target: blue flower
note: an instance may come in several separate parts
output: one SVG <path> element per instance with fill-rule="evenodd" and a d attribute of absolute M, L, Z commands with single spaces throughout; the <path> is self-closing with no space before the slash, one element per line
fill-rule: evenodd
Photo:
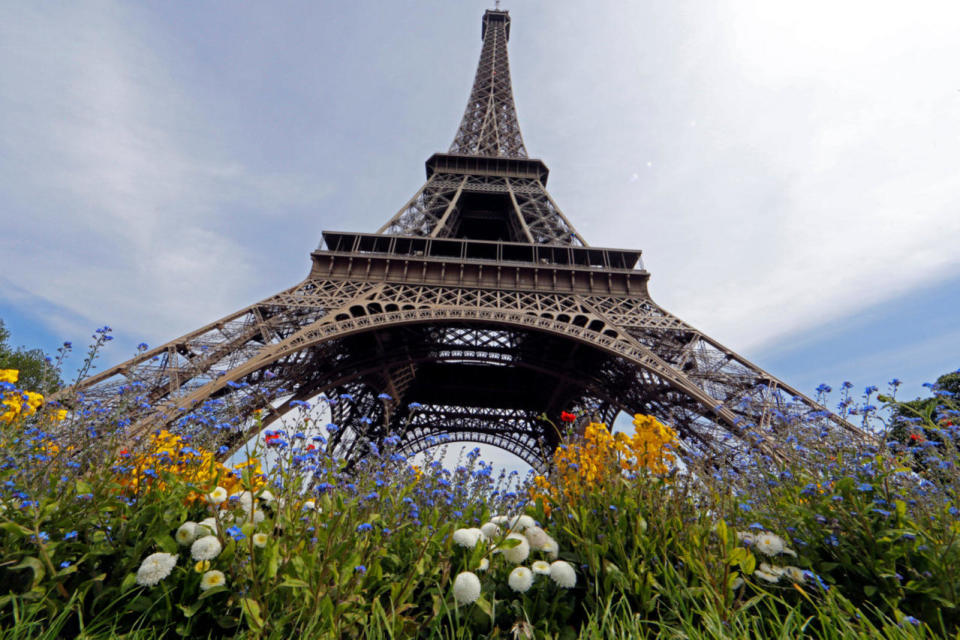
<path fill-rule="evenodd" d="M 392 400 L 392 398 L 389 394 L 383 393 L 382 393 L 377 396 L 379 400 L 388 401 Z"/>
<path fill-rule="evenodd" d="M 357 526 L 357 532 L 363 532 L 372 530 L 372 525 L 369 523 L 363 523 Z"/>
<path fill-rule="evenodd" d="M 245 535 L 238 526 L 234 525 L 225 530 L 234 540 L 241 540 L 245 538 Z"/>
<path fill-rule="evenodd" d="M 857 486 L 857 490 L 863 492 L 869 492 L 874 490 L 874 486 L 868 483 L 861 483 L 861 484 Z"/>
<path fill-rule="evenodd" d="M 354 569 L 355 573 L 365 574 L 367 570 L 365 566 L 363 565 L 357 565 Z"/>
<path fill-rule="evenodd" d="M 78 532 L 74 530 L 69 532 L 64 535 L 63 540 L 65 541 L 75 539 L 78 537 Z"/>
<path fill-rule="evenodd" d="M 62 561 L 59 566 L 63 569 L 67 568 L 71 566 L 71 563 L 68 561 Z"/>
<path fill-rule="evenodd" d="M 912 616 L 904 616 L 898 626 L 902 626 L 906 623 L 910 624 L 914 626 L 918 626 L 922 623 L 918 619 Z"/>

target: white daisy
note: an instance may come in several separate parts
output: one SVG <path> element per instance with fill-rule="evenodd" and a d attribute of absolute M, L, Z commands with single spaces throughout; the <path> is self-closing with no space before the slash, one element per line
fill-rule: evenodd
<path fill-rule="evenodd" d="M 505 540 L 519 540 L 518 544 L 509 548 L 504 547 L 502 550 L 504 557 L 510 562 L 517 564 L 524 562 L 529 557 L 530 548 L 528 540 L 522 534 L 516 533 L 512 533 L 507 536 Z"/>
<path fill-rule="evenodd" d="M 217 557 L 222 550 L 222 546 L 219 540 L 216 536 L 210 535 L 201 537 L 194 541 L 191 547 L 191 555 L 194 560 L 211 560 Z"/>
<path fill-rule="evenodd" d="M 482 539 L 483 535 L 480 529 L 474 528 L 462 528 L 454 531 L 453 536 L 453 541 L 458 545 L 467 548 L 472 548 L 476 546 L 478 542 Z"/>
<path fill-rule="evenodd" d="M 255 533 L 252 537 L 252 541 L 255 547 L 262 548 L 266 546 L 268 539 L 268 535 L 264 533 Z"/>
<path fill-rule="evenodd" d="M 753 575 L 766 581 L 771 583 L 775 583 L 779 581 L 779 576 L 775 574 L 764 571 L 760 569 L 754 571 Z"/>
<path fill-rule="evenodd" d="M 276 500 L 275 496 L 268 490 L 263 490 L 258 496 L 261 501 L 268 505 L 272 505 Z"/>
<path fill-rule="evenodd" d="M 206 498 L 209 503 L 216 505 L 223 503 L 227 499 L 228 495 L 226 489 L 222 487 L 217 486 Z"/>
<path fill-rule="evenodd" d="M 304 502 L 302 506 L 302 510 L 314 510 L 316 509 L 315 502 L 312 500 L 308 500 Z"/>
<path fill-rule="evenodd" d="M 573 588 L 576 584 L 576 574 L 572 565 L 565 561 L 557 560 L 550 564 L 550 577 L 557 585 L 563 588 Z"/>
<path fill-rule="evenodd" d="M 761 562 L 758 568 L 759 571 L 779 577 L 784 574 L 785 570 L 783 567 L 767 564 L 769 563 Z"/>
<path fill-rule="evenodd" d="M 200 584 L 201 591 L 206 591 L 215 587 L 221 586 L 225 584 L 225 575 L 220 570 L 210 570 L 203 574 Z"/>
<path fill-rule="evenodd" d="M 182 546 L 190 545 L 196 538 L 197 532 L 197 524 L 191 521 L 187 521 L 179 527 L 175 535 L 176 541 Z"/>
<path fill-rule="evenodd" d="M 550 564 L 542 560 L 538 560 L 532 563 L 532 569 L 533 573 L 541 575 L 550 575 Z"/>
<path fill-rule="evenodd" d="M 473 572 L 462 572 L 456 576 L 453 585 L 453 592 L 455 600 L 459 604 L 469 604 L 477 600 L 481 591 L 481 587 L 479 579 Z"/>
<path fill-rule="evenodd" d="M 255 509 L 251 515 L 251 519 L 254 524 L 259 524 L 265 519 L 266 515 L 264 511 L 260 509 Z"/>
<path fill-rule="evenodd" d="M 162 552 L 158 552 L 147 556 L 143 561 L 137 572 L 136 579 L 138 585 L 151 587 L 157 584 L 169 575 L 176 564 L 178 559 L 176 555 Z"/>
<path fill-rule="evenodd" d="M 508 584 L 513 591 L 523 593 L 529 590 L 532 585 L 534 576 L 529 568 L 522 566 L 516 566 L 511 572 L 508 577 Z"/>

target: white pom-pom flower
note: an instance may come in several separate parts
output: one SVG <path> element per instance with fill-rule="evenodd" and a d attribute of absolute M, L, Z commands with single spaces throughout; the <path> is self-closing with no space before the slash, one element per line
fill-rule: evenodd
<path fill-rule="evenodd" d="M 201 537 L 194 541 L 191 547 L 191 555 L 194 560 L 211 560 L 217 557 L 223 549 L 218 537 L 211 535 Z"/>
<path fill-rule="evenodd" d="M 528 540 L 532 548 L 540 550 L 549 542 L 550 536 L 541 528 L 537 526 L 530 526 L 525 529 L 523 533 Z"/>
<path fill-rule="evenodd" d="M 216 519 L 212 517 L 208 517 L 197 524 L 194 533 L 194 539 L 201 537 L 205 535 L 210 535 L 216 533 L 217 529 L 217 524 Z"/>
<path fill-rule="evenodd" d="M 520 515 L 515 517 L 511 521 L 510 528 L 516 531 L 523 532 L 530 527 L 535 526 L 535 521 L 529 515 Z"/>
<path fill-rule="evenodd" d="M 518 566 L 512 570 L 508 577 L 508 584 L 513 591 L 523 593 L 529 590 L 532 585 L 534 576 L 529 568 L 522 566 Z"/>
<path fill-rule="evenodd" d="M 266 546 L 268 539 L 268 535 L 264 533 L 255 533 L 252 537 L 252 541 L 255 547 L 262 548 Z"/>
<path fill-rule="evenodd" d="M 545 552 L 552 560 L 556 560 L 559 554 L 559 550 L 558 543 L 552 538 L 548 538 L 545 544 L 542 545 L 539 550 Z"/>
<path fill-rule="evenodd" d="M 268 505 L 273 505 L 276 501 L 275 496 L 268 490 L 264 490 L 258 496 L 261 501 Z"/>
<path fill-rule="evenodd" d="M 137 572 L 136 579 L 138 585 L 150 587 L 154 586 L 169 575 L 176 564 L 178 559 L 176 555 L 162 552 L 158 552 L 147 556 L 143 561 Z"/>
<path fill-rule="evenodd" d="M 491 516 L 490 522 L 500 526 L 503 526 L 509 522 L 510 518 L 504 515 Z"/>
<path fill-rule="evenodd" d="M 234 494 L 238 499 L 239 504 L 244 511 L 249 513 L 253 509 L 254 499 L 253 493 L 249 491 L 243 491 L 238 494 Z"/>
<path fill-rule="evenodd" d="M 490 563 L 488 558 L 482 558 L 477 568 L 478 571 L 486 571 L 489 567 Z"/>
<path fill-rule="evenodd" d="M 550 577 L 557 585 L 563 588 L 573 588 L 576 584 L 576 574 L 573 566 L 566 562 L 561 560 L 557 560 L 550 564 Z"/>
<path fill-rule="evenodd" d="M 518 542 L 514 546 L 502 548 L 502 552 L 505 558 L 510 562 L 515 564 L 519 564 L 525 561 L 529 557 L 530 548 L 528 540 L 522 534 L 512 533 L 506 537 L 505 541 L 517 540 Z"/>
<path fill-rule="evenodd" d="M 181 525 L 174 536 L 179 545 L 184 546 L 188 546 L 196 539 L 197 533 L 197 524 L 191 521 L 188 521 Z"/>
<path fill-rule="evenodd" d="M 456 576 L 453 585 L 453 592 L 455 600 L 458 604 L 463 605 L 472 603 L 478 599 L 481 591 L 480 579 L 473 572 L 462 572 Z"/>
<path fill-rule="evenodd" d="M 474 548 L 483 537 L 481 530 L 477 528 L 462 528 L 454 531 L 453 536 L 453 541 L 458 545 L 467 548 Z"/>
<path fill-rule="evenodd" d="M 220 570 L 212 570 L 205 572 L 201 578 L 200 587 L 201 591 L 206 591 L 215 587 L 222 586 L 226 583 L 225 576 Z"/>
<path fill-rule="evenodd" d="M 534 574 L 545 575 L 550 575 L 550 564 L 542 560 L 538 560 L 533 562 L 531 567 Z"/>
<path fill-rule="evenodd" d="M 488 522 L 483 525 L 480 528 L 486 539 L 491 540 L 499 539 L 502 534 L 500 526 L 493 522 Z"/>

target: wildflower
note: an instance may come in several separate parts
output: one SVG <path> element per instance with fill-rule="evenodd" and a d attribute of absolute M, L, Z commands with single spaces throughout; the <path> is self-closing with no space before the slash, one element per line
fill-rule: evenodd
<path fill-rule="evenodd" d="M 238 541 L 244 539 L 246 536 L 238 526 L 234 525 L 226 529 L 226 533 L 230 535 L 233 539 Z"/>
<path fill-rule="evenodd" d="M 0 369 L 0 382 L 5 382 L 13 384 L 17 383 L 19 375 L 19 370 L 13 369 Z"/>
<path fill-rule="evenodd" d="M 197 536 L 197 524 L 191 521 L 188 521 L 181 525 L 178 529 L 175 535 L 176 541 L 182 546 L 187 546 L 193 543 Z"/>
<path fill-rule="evenodd" d="M 508 577 L 508 584 L 513 591 L 523 593 L 529 590 L 533 582 L 533 573 L 527 567 L 519 566 L 512 570 Z"/>
<path fill-rule="evenodd" d="M 454 531 L 453 536 L 453 541 L 458 545 L 467 548 L 472 548 L 476 546 L 481 539 L 483 539 L 483 534 L 481 530 L 476 528 L 462 528 Z"/>
<path fill-rule="evenodd" d="M 480 527 L 480 529 L 486 539 L 491 540 L 498 539 L 502 535 L 500 527 L 496 524 L 492 522 L 488 522 Z"/>
<path fill-rule="evenodd" d="M 365 565 L 358 565 L 354 567 L 354 571 L 362 575 L 366 573 L 367 569 L 366 569 Z"/>
<path fill-rule="evenodd" d="M 316 509 L 315 502 L 312 500 L 308 500 L 304 502 L 302 506 L 302 510 L 314 510 Z"/>
<path fill-rule="evenodd" d="M 502 550 L 504 556 L 510 563 L 519 564 L 525 561 L 529 555 L 530 550 L 529 543 L 526 537 L 521 534 L 511 533 L 506 537 L 506 541 L 515 540 L 519 541 L 516 545 Z"/>
<path fill-rule="evenodd" d="M 764 532 L 756 536 L 753 545 L 756 550 L 761 553 L 768 556 L 773 556 L 781 553 L 785 550 L 785 545 L 783 539 L 776 535 L 768 532 Z"/>
<path fill-rule="evenodd" d="M 260 509 L 255 509 L 251 514 L 250 519 L 254 524 L 258 524 L 264 521 L 266 517 L 265 512 Z"/>
<path fill-rule="evenodd" d="M 253 536 L 252 541 L 255 547 L 262 548 L 266 546 L 268 539 L 268 535 L 264 533 L 255 533 Z"/>
<path fill-rule="evenodd" d="M 218 485 L 207 497 L 207 501 L 211 504 L 218 505 L 224 502 L 228 497 L 226 489 Z"/>
<path fill-rule="evenodd" d="M 562 422 L 571 423 L 575 421 L 577 417 L 573 414 L 562 410 L 560 418 Z"/>
<path fill-rule="evenodd" d="M 546 562 L 541 560 L 536 560 L 532 565 L 532 570 L 534 574 L 546 575 L 550 575 L 550 564 Z"/>
<path fill-rule="evenodd" d="M 356 531 L 359 532 L 363 532 L 372 530 L 373 526 L 369 523 L 363 523 L 359 525 L 358 524 Z"/>
<path fill-rule="evenodd" d="M 70 540 L 75 539 L 78 537 L 78 532 L 74 530 L 69 532 L 64 535 L 63 540 L 66 541 Z"/>
<path fill-rule="evenodd" d="M 490 517 L 490 522 L 499 526 L 506 525 L 510 519 L 508 516 L 500 515 Z"/>
<path fill-rule="evenodd" d="M 201 537 L 194 541 L 191 547 L 191 556 L 196 560 L 210 560 L 216 558 L 223 549 L 218 537 L 211 535 Z"/>
<path fill-rule="evenodd" d="M 209 560 L 202 560 L 195 563 L 194 567 L 194 571 L 201 574 L 209 570 L 211 564 Z"/>
<path fill-rule="evenodd" d="M 556 560 L 550 564 L 550 570 L 549 574 L 551 579 L 560 587 L 569 589 L 576 585 L 576 574 L 573 566 L 567 562 L 560 560 Z"/>
<path fill-rule="evenodd" d="M 487 558 L 482 558 L 477 568 L 478 571 L 486 571 L 489 567 L 489 559 Z"/>
<path fill-rule="evenodd" d="M 136 580 L 139 585 L 150 587 L 154 586 L 169 575 L 176 564 L 178 559 L 176 555 L 162 552 L 158 552 L 146 557 L 143 561 L 137 572 Z"/>
<path fill-rule="evenodd" d="M 248 491 L 244 491 L 238 494 L 234 494 L 238 497 L 240 505 L 243 510 L 248 513 L 253 509 L 253 496 L 252 492 Z"/>
<path fill-rule="evenodd" d="M 268 490 L 264 490 L 258 495 L 259 499 L 263 501 L 265 504 L 270 505 L 275 504 L 276 500 L 275 496 Z"/>
<path fill-rule="evenodd" d="M 226 581 L 223 572 L 216 570 L 210 570 L 203 574 L 200 584 L 200 588 L 202 591 L 206 591 L 216 587 L 223 586 Z"/>
<path fill-rule="evenodd" d="M 480 595 L 481 589 L 479 578 L 472 572 L 462 572 L 456 576 L 453 585 L 453 593 L 455 600 L 459 605 L 463 605 L 472 603 L 478 599 Z"/>

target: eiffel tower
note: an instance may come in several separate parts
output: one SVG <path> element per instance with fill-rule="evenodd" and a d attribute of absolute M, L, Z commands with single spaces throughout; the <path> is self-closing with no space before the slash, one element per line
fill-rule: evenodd
<path fill-rule="evenodd" d="M 775 423 L 824 408 L 660 307 L 650 297 L 640 251 L 589 246 L 546 190 L 549 172 L 543 161 L 528 157 L 514 106 L 507 49 L 511 23 L 508 11 L 487 10 L 482 19 L 482 51 L 465 113 L 448 153 L 436 153 L 426 161 L 426 183 L 375 234 L 325 231 L 305 281 L 82 381 L 79 386 L 87 397 L 115 398 L 118 388 L 133 386 L 152 409 L 131 427 L 131 436 L 176 420 L 187 411 L 214 400 L 242 419 L 228 437 L 228 454 L 303 402 L 321 396 L 329 399 L 332 421 L 340 427 L 331 441 L 346 456 L 358 456 L 391 433 L 400 438 L 399 450 L 410 455 L 430 447 L 440 438 L 498 446 L 540 469 L 559 441 L 559 433 L 541 415 L 557 419 L 562 410 L 584 413 L 610 424 L 620 412 L 650 414 L 674 425 L 687 449 L 714 455 L 735 452 L 747 426 L 764 438 L 776 438 Z M 246 419 L 257 410 L 261 420 Z"/>

